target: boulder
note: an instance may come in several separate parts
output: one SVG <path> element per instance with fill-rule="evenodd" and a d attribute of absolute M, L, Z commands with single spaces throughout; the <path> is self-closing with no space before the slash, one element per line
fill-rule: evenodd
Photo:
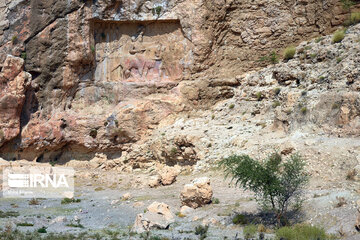
<path fill-rule="evenodd" d="M 123 193 L 122 199 L 123 201 L 127 201 L 128 200 L 132 198 L 130 197 L 132 197 L 130 193 L 125 193 L 124 195 Z"/>
<path fill-rule="evenodd" d="M 179 166 L 173 167 L 166 166 L 163 168 L 158 172 L 160 177 L 160 181 L 162 185 L 170 185 L 174 182 L 175 182 L 178 175 L 179 175 L 181 171 Z"/>
<path fill-rule="evenodd" d="M 203 178 L 198 178 L 193 180 L 191 184 L 186 184 L 183 189 L 180 195 L 181 202 L 183 206 L 187 206 L 193 208 L 197 208 L 210 203 L 212 198 L 213 193 L 212 189 L 210 185 L 210 179 L 206 177 L 201 177 Z"/>
<path fill-rule="evenodd" d="M 148 184 L 151 188 L 153 188 L 159 186 L 160 184 L 161 179 L 159 175 L 154 176 L 150 177 Z"/>
<path fill-rule="evenodd" d="M 183 215 L 187 215 L 192 213 L 194 210 L 193 208 L 186 206 L 182 206 L 180 209 L 180 213 Z"/>
<path fill-rule="evenodd" d="M 132 230 L 134 232 L 140 233 L 151 230 L 152 229 L 166 229 L 168 228 L 170 224 L 174 222 L 174 216 L 169 207 L 168 204 L 155 202 L 150 205 L 149 205 L 147 209 L 148 210 L 146 213 L 142 214 L 138 214 L 135 220 L 135 223 Z"/>

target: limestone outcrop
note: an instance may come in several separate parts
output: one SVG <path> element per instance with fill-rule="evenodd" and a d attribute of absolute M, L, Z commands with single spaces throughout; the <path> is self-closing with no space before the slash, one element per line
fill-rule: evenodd
<path fill-rule="evenodd" d="M 185 114 L 195 109 L 209 107 L 221 100 L 236 97 L 236 88 L 245 80 L 234 77 L 265 66 L 269 63 L 257 61 L 262 57 L 307 39 L 332 32 L 349 16 L 348 10 L 343 9 L 339 1 L 331 0 L 325 4 L 316 0 L 302 1 L 258 1 L 252 2 L 228 0 L 205 1 L 189 0 L 114 1 L 52 0 L 18 0 L 0 2 L 0 68 L 5 72 L 9 62 L 9 55 L 22 59 L 24 68 L 16 76 L 10 74 L 0 91 L 1 101 L 13 104 L 10 113 L 1 106 L 0 156 L 9 159 L 23 159 L 41 161 L 87 160 L 93 158 L 96 152 L 102 152 L 112 159 L 128 156 L 124 161 L 139 165 L 156 159 L 169 165 L 194 165 L 203 155 L 204 148 L 196 148 L 194 142 L 175 141 L 170 150 L 156 147 L 156 141 L 152 142 L 154 148 L 145 156 L 136 152 L 143 144 L 148 142 L 153 131 L 160 126 L 171 125 L 179 114 Z M 341 107 L 342 117 L 338 119 L 339 123 L 354 125 L 357 100 L 351 93 L 338 100 L 350 103 Z M 274 75 L 282 85 L 286 85 L 295 77 L 288 71 L 279 69 Z M 356 69 L 346 73 L 348 85 L 356 87 L 357 77 Z M 9 82 L 17 82 L 20 87 L 10 97 Z M 289 122 L 283 114 L 279 113 L 277 122 Z M 315 59 L 322 61 L 327 57 L 324 51 Z"/>

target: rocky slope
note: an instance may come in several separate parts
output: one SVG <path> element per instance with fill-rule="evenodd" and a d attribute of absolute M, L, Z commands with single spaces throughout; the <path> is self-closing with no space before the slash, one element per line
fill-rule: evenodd
<path fill-rule="evenodd" d="M 23 69 L 26 73 L 21 73 L 25 80 L 15 81 L 19 86 L 15 90 L 13 78 L 2 80 L 1 98 L 0 141 L 0 156 L 9 159 L 24 159 L 42 161 L 66 161 L 72 159 L 89 159 L 97 152 L 104 152 L 111 158 L 128 155 L 137 150 L 137 146 L 142 144 L 163 119 L 172 119 L 173 115 L 212 105 L 219 100 L 234 97 L 234 87 L 243 84 L 233 77 L 266 64 L 256 61 L 261 57 L 286 46 L 322 34 L 330 33 L 348 17 L 348 13 L 338 1 L 257 1 L 250 3 L 246 1 L 213 1 L 181 0 L 125 1 L 118 0 L 80 1 L 17 0 L 13 1 L 2 1 L 0 7 L 0 66 L 4 75 L 7 68 Z M 179 145 L 190 148 L 185 157 L 191 156 L 191 163 L 196 160 L 191 152 L 192 144 L 179 141 Z M 279 115 L 278 119 L 286 128 L 286 118 Z M 20 60 L 7 55 L 24 58 L 24 63 Z M 6 109 L 17 109 L 12 113 Z"/>

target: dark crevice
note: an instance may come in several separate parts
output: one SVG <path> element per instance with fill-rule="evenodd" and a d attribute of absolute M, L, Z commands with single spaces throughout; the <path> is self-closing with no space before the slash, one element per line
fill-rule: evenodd
<path fill-rule="evenodd" d="M 31 118 L 31 115 L 37 111 L 39 107 L 39 103 L 36 96 L 35 92 L 33 88 L 28 88 L 25 94 L 25 102 L 22 109 L 20 117 L 20 134 L 23 128 L 23 127 L 27 125 Z"/>
<path fill-rule="evenodd" d="M 39 75 L 40 77 L 41 72 L 33 71 L 29 71 L 29 72 L 32 76 L 32 80 L 36 79 Z"/>

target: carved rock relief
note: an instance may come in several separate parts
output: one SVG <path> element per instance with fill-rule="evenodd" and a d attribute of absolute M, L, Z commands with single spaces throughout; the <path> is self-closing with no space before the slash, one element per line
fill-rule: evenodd
<path fill-rule="evenodd" d="M 191 62 L 191 43 L 183 36 L 179 22 L 175 21 L 170 21 L 163 22 L 157 21 L 155 22 L 142 22 L 138 23 L 134 22 L 98 22 L 94 23 L 94 28 L 95 50 L 94 48 L 96 62 L 95 81 L 110 81 L 133 82 L 158 82 L 177 81 L 181 80 L 184 71 Z"/>

